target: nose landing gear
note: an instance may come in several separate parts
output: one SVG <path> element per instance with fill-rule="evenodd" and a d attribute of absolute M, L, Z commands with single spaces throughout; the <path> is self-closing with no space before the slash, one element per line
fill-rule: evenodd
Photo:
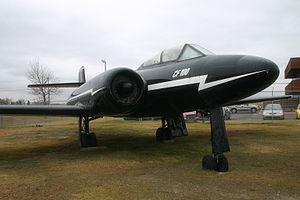
<path fill-rule="evenodd" d="M 211 140 L 212 150 L 213 156 L 209 155 L 203 157 L 202 162 L 202 166 L 204 169 L 215 170 L 219 172 L 227 172 L 229 168 L 227 159 L 223 153 L 225 152 L 229 152 L 230 151 L 225 124 L 222 107 L 218 107 L 218 108 L 211 109 L 210 113 L 211 131 Z"/>

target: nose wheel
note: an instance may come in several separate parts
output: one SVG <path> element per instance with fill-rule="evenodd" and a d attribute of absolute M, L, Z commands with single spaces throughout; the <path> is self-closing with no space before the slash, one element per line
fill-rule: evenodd
<path fill-rule="evenodd" d="M 203 157 L 202 161 L 202 165 L 203 169 L 212 170 L 214 170 L 220 172 L 227 172 L 229 168 L 228 163 L 228 159 L 222 154 L 214 156 L 208 155 Z"/>

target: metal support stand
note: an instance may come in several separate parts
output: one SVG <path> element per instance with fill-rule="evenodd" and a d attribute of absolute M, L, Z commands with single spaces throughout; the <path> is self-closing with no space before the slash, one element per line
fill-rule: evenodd
<path fill-rule="evenodd" d="M 212 151 L 213 156 L 205 156 L 202 161 L 202 165 L 204 169 L 206 169 L 215 170 L 220 172 L 224 172 L 228 171 L 228 162 L 227 158 L 222 154 L 225 152 L 229 152 L 230 150 L 227 134 L 225 126 L 225 122 L 223 113 L 223 109 L 222 107 L 218 107 L 210 110 L 211 135 L 211 139 Z"/>
<path fill-rule="evenodd" d="M 223 152 L 228 152 L 230 151 L 225 124 L 225 123 L 222 106 L 217 108 L 215 108 L 210 111 L 211 135 L 212 153 L 215 155 L 219 154 L 223 154 Z"/>

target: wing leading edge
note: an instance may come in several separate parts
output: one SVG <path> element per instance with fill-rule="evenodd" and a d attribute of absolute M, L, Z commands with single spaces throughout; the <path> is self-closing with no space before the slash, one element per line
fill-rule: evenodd
<path fill-rule="evenodd" d="M 291 96 L 285 95 L 277 95 L 271 96 L 273 95 L 268 95 L 260 93 L 257 94 L 234 102 L 232 102 L 226 105 L 232 105 L 241 104 L 252 103 L 265 101 L 278 100 L 283 99 L 287 99 L 291 98 Z"/>
<path fill-rule="evenodd" d="M 51 87 L 66 87 L 64 88 L 69 87 L 79 87 L 83 84 L 85 83 L 79 82 L 71 82 L 69 83 L 57 83 L 41 84 L 31 84 L 27 86 L 30 88 L 36 88 Z"/>
<path fill-rule="evenodd" d="M 87 106 L 67 105 L 0 105 L 0 115 L 43 115 L 64 116 L 80 116 L 89 115 L 91 109 Z"/>

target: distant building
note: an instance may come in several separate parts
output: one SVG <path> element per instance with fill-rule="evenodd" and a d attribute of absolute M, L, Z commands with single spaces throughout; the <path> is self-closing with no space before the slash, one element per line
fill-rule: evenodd
<path fill-rule="evenodd" d="M 287 85 L 285 89 L 285 93 L 288 95 L 300 95 L 300 57 L 296 57 L 298 58 L 290 58 L 290 60 L 285 70 L 285 78 L 288 79 L 292 79 L 292 81 Z"/>
<path fill-rule="evenodd" d="M 293 95 L 292 98 L 293 99 L 287 99 L 275 101 L 273 102 L 279 103 L 282 105 L 284 110 L 295 110 L 300 102 L 300 98 L 299 100 L 300 94 L 300 57 L 293 57 L 295 58 L 290 58 L 290 59 L 287 66 L 285 70 L 285 78 L 288 79 L 292 79 L 292 80 L 285 88 L 285 94 L 288 95 Z"/>

